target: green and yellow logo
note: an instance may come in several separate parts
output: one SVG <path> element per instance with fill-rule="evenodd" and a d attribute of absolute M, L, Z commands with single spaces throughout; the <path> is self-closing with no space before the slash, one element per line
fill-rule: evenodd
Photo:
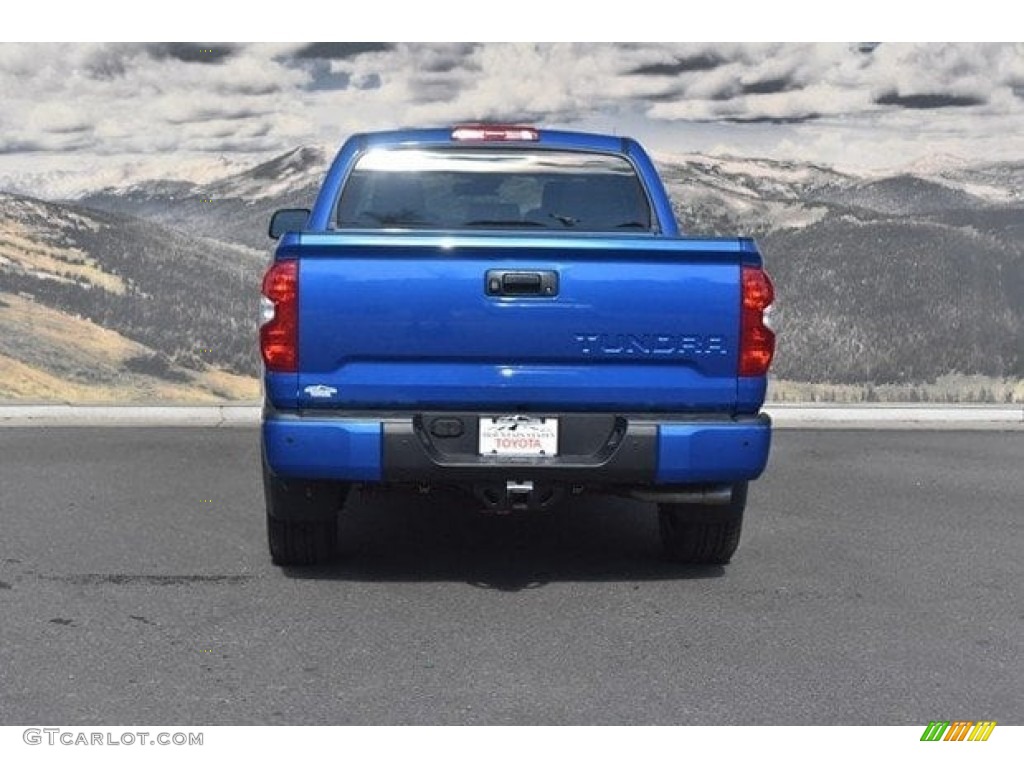
<path fill-rule="evenodd" d="M 920 739 L 922 741 L 987 741 L 996 725 L 996 721 L 930 721 Z"/>

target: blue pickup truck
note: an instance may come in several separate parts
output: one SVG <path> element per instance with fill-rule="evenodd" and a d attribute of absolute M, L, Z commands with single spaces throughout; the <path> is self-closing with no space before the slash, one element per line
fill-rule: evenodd
<path fill-rule="evenodd" d="M 473 493 L 483 509 L 499 511 L 546 509 L 568 495 L 615 493 L 657 504 L 664 552 L 679 563 L 727 563 L 738 545 L 748 486 L 765 468 L 770 446 L 770 419 L 761 411 L 776 338 L 765 321 L 774 291 L 752 239 L 682 237 L 665 190 L 647 153 L 630 138 L 499 125 L 466 125 L 448 129 L 369 133 L 351 137 L 336 156 L 311 211 L 292 209 L 275 212 L 269 234 L 280 242 L 262 285 L 260 344 L 265 368 L 262 449 L 269 545 L 275 564 L 300 566 L 329 559 L 336 545 L 337 515 L 351 487 L 378 485 L 461 489 Z"/>

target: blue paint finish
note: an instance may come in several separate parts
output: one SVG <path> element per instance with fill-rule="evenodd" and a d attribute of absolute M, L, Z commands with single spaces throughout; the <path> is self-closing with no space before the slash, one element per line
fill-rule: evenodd
<path fill-rule="evenodd" d="M 737 381 L 737 394 L 736 413 L 743 414 L 754 414 L 758 413 L 765 400 L 767 385 L 767 376 L 761 377 L 739 377 Z"/>
<path fill-rule="evenodd" d="M 289 409 L 298 407 L 298 375 L 294 373 L 281 373 L 264 371 L 264 393 L 266 398 L 278 408 Z"/>
<path fill-rule="evenodd" d="M 735 239 L 730 249 L 693 251 L 664 261 L 656 250 L 651 259 L 624 247 L 631 259 L 592 259 L 590 249 L 575 250 L 569 238 L 544 238 L 545 246 L 507 249 L 502 238 L 454 238 L 449 250 L 423 244 L 416 253 L 384 251 L 380 255 L 350 243 L 350 235 L 334 234 L 332 246 L 310 244 L 300 270 L 300 390 L 321 384 L 339 390 L 330 404 L 352 408 L 423 404 L 433 407 L 472 407 L 473 403 L 576 410 L 591 407 L 668 410 L 728 411 L 735 405 L 739 309 L 739 281 Z M 559 273 L 559 293 L 552 297 L 491 297 L 484 290 L 486 271 L 495 268 L 553 270 Z M 312 398 L 299 401 L 312 408 L 325 403 Z"/>
<path fill-rule="evenodd" d="M 678 424 L 664 424 L 659 427 L 659 452 L 656 482 L 665 484 L 688 483 L 733 482 L 755 479 L 763 472 L 769 454 L 771 430 L 769 423 L 740 423 L 724 425 L 713 423 L 682 423 Z"/>
<path fill-rule="evenodd" d="M 681 233 L 673 213 L 670 200 L 659 175 L 653 163 L 647 154 L 637 142 L 631 139 L 623 139 L 628 158 L 631 160 L 646 188 L 663 236 L 668 237 L 678 237 Z"/>
<path fill-rule="evenodd" d="M 763 267 L 763 258 L 756 243 L 752 238 L 744 237 L 737 238 L 737 240 L 740 251 L 740 258 L 741 262 L 744 266 Z"/>
<path fill-rule="evenodd" d="M 284 236 L 277 255 L 296 255 L 294 246 L 301 246 L 302 258 L 330 258 L 342 247 L 378 258 L 418 256 L 423 259 L 423 251 L 428 248 L 434 255 L 454 259 L 470 257 L 475 253 L 500 248 L 515 256 L 558 252 L 575 259 L 596 259 L 605 262 L 620 260 L 628 263 L 650 261 L 658 262 L 687 260 L 697 262 L 738 264 L 752 255 L 746 240 L 741 238 L 680 237 L 671 239 L 648 233 L 608 233 L 561 231 L 557 232 L 511 229 L 479 232 L 436 230 L 350 230 L 319 233 L 289 233 Z"/>
<path fill-rule="evenodd" d="M 287 477 L 357 481 L 379 481 L 382 475 L 382 429 L 380 421 L 363 421 L 332 419 L 285 418 L 264 420 L 263 439 L 268 463 L 275 474 Z"/>
<path fill-rule="evenodd" d="M 636 168 L 658 224 L 656 232 L 595 233 L 556 231 L 331 230 L 330 225 L 340 191 L 361 154 L 376 148 L 453 146 L 451 128 L 359 134 L 345 142 L 332 164 L 315 203 L 306 232 L 286 234 L 279 242 L 275 259 L 300 259 L 299 374 L 265 374 L 266 398 L 280 410 L 308 409 L 303 418 L 273 417 L 264 423 L 263 434 L 269 464 L 278 475 L 373 482 L 383 477 L 381 423 L 369 419 L 316 418 L 317 410 L 434 409 L 571 412 L 584 411 L 685 412 L 756 414 L 764 401 L 767 379 L 736 377 L 741 265 L 761 265 L 761 255 L 753 239 L 683 237 L 652 161 L 636 141 L 612 136 L 541 130 L 539 142 L 502 142 L 502 146 L 608 153 L 626 158 Z M 659 426 L 657 481 L 664 484 L 730 482 L 756 478 L 764 469 L 770 445 L 770 425 L 766 422 L 675 421 Z M 558 272 L 558 296 L 486 296 L 485 273 L 490 269 Z M 307 386 L 320 393 L 335 392 L 316 399 L 304 393 Z"/>
<path fill-rule="evenodd" d="M 578 411 L 609 410 L 731 412 L 735 389 L 734 381 L 726 378 L 705 378 L 688 365 L 591 364 L 557 365 L 451 362 L 409 361 L 352 362 L 331 373 L 301 374 L 302 387 L 325 383 L 339 390 L 331 399 L 301 397 L 303 408 L 409 408 L 471 410 L 480 408 L 522 411 Z"/>

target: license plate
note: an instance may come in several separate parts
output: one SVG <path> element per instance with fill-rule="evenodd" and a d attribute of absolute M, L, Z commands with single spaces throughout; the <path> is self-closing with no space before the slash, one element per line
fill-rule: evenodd
<path fill-rule="evenodd" d="M 481 455 L 518 456 L 556 456 L 558 448 L 558 419 L 547 417 L 531 417 L 519 415 L 481 417 L 479 421 L 479 449 Z"/>

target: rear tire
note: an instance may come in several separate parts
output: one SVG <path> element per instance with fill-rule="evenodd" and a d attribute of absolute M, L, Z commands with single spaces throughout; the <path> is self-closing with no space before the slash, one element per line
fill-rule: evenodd
<path fill-rule="evenodd" d="M 727 564 L 739 545 L 747 493 L 747 482 L 733 485 L 731 502 L 727 505 L 677 504 L 659 504 L 659 525 L 662 544 L 666 557 L 675 562 L 686 564 Z"/>
<path fill-rule="evenodd" d="M 327 481 L 281 478 L 274 475 L 264 465 L 264 483 L 268 542 L 272 563 L 281 566 L 300 566 L 328 562 L 336 551 L 337 527 L 337 516 L 349 489 L 349 485 Z"/>
<path fill-rule="evenodd" d="M 337 520 L 309 522 L 303 521 L 290 521 L 272 517 L 268 512 L 267 520 L 268 540 L 272 562 L 279 566 L 302 566 L 328 562 L 332 559 L 335 553 L 335 541 L 337 534 Z"/>

